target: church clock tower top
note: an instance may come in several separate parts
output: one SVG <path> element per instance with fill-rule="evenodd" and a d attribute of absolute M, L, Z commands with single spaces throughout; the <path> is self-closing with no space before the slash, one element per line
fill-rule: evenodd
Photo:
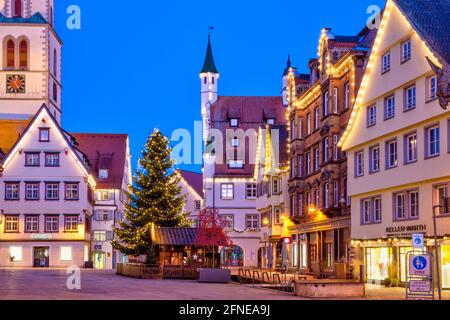
<path fill-rule="evenodd" d="M 38 0 L 40 1 L 32 0 L 0 0 L 0 12 L 3 17 L 0 16 L 0 21 L 8 19 L 14 19 L 14 22 L 23 23 L 43 23 L 47 22 L 53 25 L 54 21 L 54 0 Z M 42 18 L 45 20 L 44 22 Z"/>

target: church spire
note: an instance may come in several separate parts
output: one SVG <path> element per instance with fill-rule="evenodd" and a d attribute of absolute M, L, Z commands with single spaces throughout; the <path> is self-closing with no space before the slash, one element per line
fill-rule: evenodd
<path fill-rule="evenodd" d="M 208 44 L 207 48 L 206 55 L 203 67 L 200 73 L 214 73 L 218 74 L 219 73 L 216 67 L 213 56 L 211 42 L 211 38 L 209 34 L 208 36 Z"/>
<path fill-rule="evenodd" d="M 284 76 L 288 75 L 291 67 L 292 65 L 291 61 L 291 57 L 289 53 L 288 58 L 285 70 L 284 69 L 283 76 Z"/>

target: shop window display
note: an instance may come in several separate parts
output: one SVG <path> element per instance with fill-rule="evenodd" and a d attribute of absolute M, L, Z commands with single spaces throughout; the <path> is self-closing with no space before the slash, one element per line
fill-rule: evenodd
<path fill-rule="evenodd" d="M 367 275 L 367 279 L 371 280 L 375 280 L 384 281 L 389 275 L 389 267 L 392 262 L 392 249 L 385 247 L 381 247 L 379 248 L 366 248 L 366 257 Z"/>

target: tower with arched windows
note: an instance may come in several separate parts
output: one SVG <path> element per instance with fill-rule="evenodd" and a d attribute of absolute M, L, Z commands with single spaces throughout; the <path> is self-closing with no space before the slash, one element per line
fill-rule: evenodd
<path fill-rule="evenodd" d="M 57 120 L 61 122 L 61 53 L 62 43 L 54 28 L 54 0 L 42 0 L 38 1 L 26 0 L 4 0 L 4 6 L 0 8 L 0 119 L 23 119 L 34 115 L 45 102 Z"/>

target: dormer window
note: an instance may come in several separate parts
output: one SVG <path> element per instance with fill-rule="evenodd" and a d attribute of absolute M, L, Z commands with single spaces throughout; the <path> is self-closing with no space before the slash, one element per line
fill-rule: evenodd
<path fill-rule="evenodd" d="M 109 170 L 107 169 L 99 169 L 99 179 L 107 179 L 109 175 Z"/>
<path fill-rule="evenodd" d="M 48 128 L 40 128 L 39 131 L 39 142 L 49 142 L 50 140 L 50 129 Z"/>
<path fill-rule="evenodd" d="M 275 125 L 275 119 L 271 118 L 270 118 L 268 119 L 267 120 L 267 124 L 270 125 Z"/>
<path fill-rule="evenodd" d="M 230 126 L 233 127 L 238 127 L 239 125 L 239 120 L 237 118 L 234 118 L 230 119 Z"/>

